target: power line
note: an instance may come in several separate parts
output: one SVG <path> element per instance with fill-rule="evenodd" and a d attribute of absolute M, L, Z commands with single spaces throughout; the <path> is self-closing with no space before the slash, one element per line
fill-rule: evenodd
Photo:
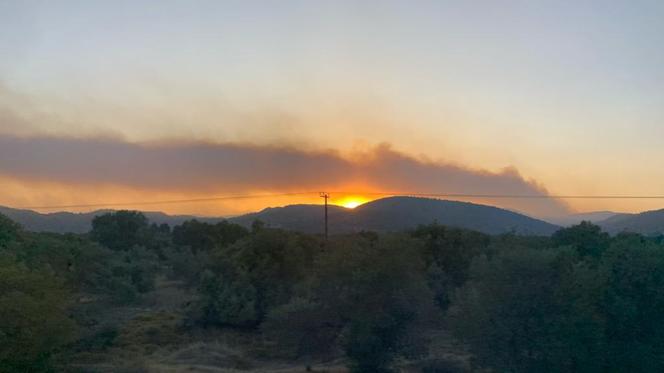
<path fill-rule="evenodd" d="M 423 197 L 472 198 L 501 198 L 508 199 L 512 198 L 517 199 L 664 199 L 664 195 L 530 195 L 508 194 L 476 194 L 454 193 L 427 193 L 387 192 L 355 192 L 338 191 L 330 193 L 339 194 L 355 194 L 367 196 L 400 196 Z"/>
<path fill-rule="evenodd" d="M 61 205 L 35 206 L 20 207 L 24 209 L 49 209 L 72 208 L 88 208 L 101 207 L 124 206 L 160 205 L 165 204 L 193 203 L 202 202 L 210 202 L 227 200 L 246 199 L 252 199 L 276 197 L 289 196 L 293 196 L 313 194 L 319 192 L 296 192 L 292 193 L 279 193 L 265 194 L 243 195 L 217 196 L 213 197 L 190 199 L 165 200 L 149 201 L 116 202 L 104 203 L 83 204 Z"/>
<path fill-rule="evenodd" d="M 446 198 L 474 198 L 497 199 L 664 199 L 664 195 L 555 195 L 511 194 L 482 194 L 460 193 L 419 193 L 397 192 L 369 192 L 347 191 L 333 191 L 328 193 L 328 198 L 332 199 L 331 195 L 350 195 L 373 196 L 400 196 L 423 197 Z M 141 206 L 171 204 L 209 202 L 229 200 L 252 199 L 292 196 L 302 196 L 307 195 L 316 196 L 321 192 L 313 191 L 302 192 L 258 194 L 219 196 L 202 198 L 146 201 L 108 202 L 85 204 L 55 205 L 29 206 L 19 207 L 25 209 L 40 209 L 44 210 L 51 209 L 82 208 L 95 208 L 121 206 Z"/>

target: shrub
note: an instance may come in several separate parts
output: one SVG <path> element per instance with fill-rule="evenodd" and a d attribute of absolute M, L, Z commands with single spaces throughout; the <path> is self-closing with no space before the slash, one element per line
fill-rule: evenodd
<path fill-rule="evenodd" d="M 342 324 L 338 317 L 330 308 L 305 298 L 296 297 L 289 303 L 278 307 L 271 311 L 262 325 L 262 329 L 269 338 L 277 342 L 281 354 L 294 358 L 309 358 L 329 356 L 336 348 L 339 334 Z"/>
<path fill-rule="evenodd" d="M 234 279 L 227 279 L 208 270 L 203 273 L 198 291 L 199 298 L 193 305 L 189 313 L 191 318 L 196 322 L 205 326 L 249 326 L 256 325 L 259 321 L 256 307 L 257 297 L 256 291 L 246 277 L 240 276 Z"/>
<path fill-rule="evenodd" d="M 133 349 L 141 351 L 146 350 L 154 350 L 155 348 L 178 343 L 183 339 L 180 327 L 181 322 L 181 318 L 174 314 L 165 312 L 144 313 L 127 322 L 120 330 L 115 343 L 119 346 Z"/>
<path fill-rule="evenodd" d="M 44 371 L 49 369 L 51 356 L 72 339 L 75 331 L 75 324 L 67 317 L 66 310 L 69 296 L 59 280 L 42 272 L 31 271 L 7 256 L 0 256 L 0 371 L 10 372 L 23 371 Z"/>

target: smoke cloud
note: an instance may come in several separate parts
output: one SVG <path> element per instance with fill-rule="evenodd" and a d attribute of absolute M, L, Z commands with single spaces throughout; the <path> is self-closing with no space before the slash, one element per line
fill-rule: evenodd
<path fill-rule="evenodd" d="M 264 146 L 231 143 L 227 144 L 192 142 L 133 143 L 118 139 L 90 138 L 83 139 L 48 137 L 19 137 L 0 134 L 0 176 L 36 183 L 53 182 L 73 186 L 114 185 L 142 190 L 169 191 L 180 193 L 244 193 L 252 191 L 293 192 L 316 190 L 344 190 L 360 194 L 364 192 L 491 194 L 530 195 L 546 196 L 547 190 L 535 182 L 526 180 L 514 169 L 506 169 L 497 173 L 470 169 L 456 165 L 424 160 L 396 151 L 388 145 L 381 145 L 347 157 L 334 151 L 306 151 L 290 147 Z M 556 199 L 506 199 L 493 201 L 484 199 L 479 201 L 521 211 L 535 216 L 555 216 L 568 212 L 567 206 Z"/>

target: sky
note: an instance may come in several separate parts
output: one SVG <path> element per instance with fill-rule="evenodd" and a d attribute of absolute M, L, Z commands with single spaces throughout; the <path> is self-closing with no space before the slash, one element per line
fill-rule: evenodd
<path fill-rule="evenodd" d="M 237 194 L 273 194 L 320 190 L 353 192 L 333 194 L 333 199 L 369 199 L 372 192 L 558 195 L 664 195 L 664 175 L 660 172 L 664 151 L 664 1 L 62 1 L 0 0 L 0 204 L 18 207 L 54 206 L 130 201 L 153 201 Z M 639 211 L 664 207 L 664 200 L 590 199 L 475 199 L 541 217 L 591 210 Z M 267 206 L 321 201 L 315 194 L 294 196 L 150 206 L 167 212 L 212 215 L 236 214 Z"/>

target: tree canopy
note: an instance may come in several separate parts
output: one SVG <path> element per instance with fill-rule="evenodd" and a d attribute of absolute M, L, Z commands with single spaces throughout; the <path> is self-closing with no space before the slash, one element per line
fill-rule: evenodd
<path fill-rule="evenodd" d="M 155 347 L 230 331 L 254 336 L 262 352 L 296 361 L 314 362 L 342 357 L 352 372 L 395 372 L 408 362 L 422 361 L 421 371 L 462 371 L 476 368 L 504 372 L 559 372 L 664 371 L 664 244 L 661 239 L 626 233 L 610 236 L 588 222 L 561 230 L 550 237 L 522 236 L 512 233 L 493 236 L 434 224 L 408 231 L 385 234 L 366 232 L 325 237 L 270 228 L 257 223 L 252 231 L 226 222 L 210 224 L 192 220 L 173 228 L 152 224 L 139 212 L 121 211 L 98 216 L 89 235 L 24 232 L 18 225 L 0 215 L 0 372 L 64 370 L 69 360 L 138 344 L 134 351 L 154 351 Z M 450 357 L 433 356 L 440 335 L 451 335 L 472 358 L 468 360 L 443 360 Z M 165 286 L 176 286 L 191 298 L 187 301 L 146 313 Z M 118 326 L 100 325 L 99 316 L 109 309 L 125 310 L 130 316 Z"/>

